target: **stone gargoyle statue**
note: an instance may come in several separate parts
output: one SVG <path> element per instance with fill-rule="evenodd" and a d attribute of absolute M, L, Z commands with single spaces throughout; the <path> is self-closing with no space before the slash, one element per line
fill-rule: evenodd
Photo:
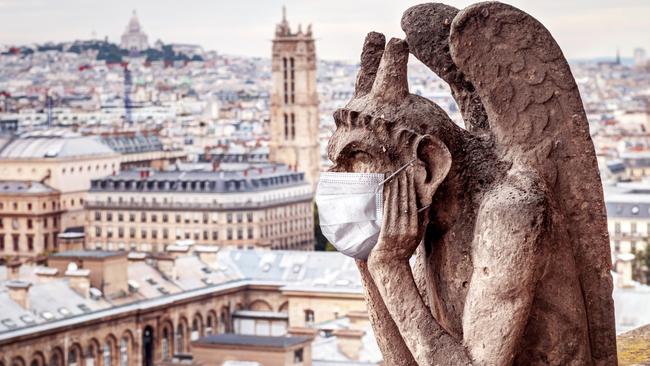
<path fill-rule="evenodd" d="M 328 153 L 333 165 L 327 174 L 382 173 L 392 177 L 382 184 L 383 205 L 377 238 L 368 254 L 357 261 L 365 289 L 373 329 L 387 365 L 617 365 L 610 254 L 603 197 L 595 153 L 579 91 L 566 60 L 554 39 L 541 23 L 521 10 L 499 2 L 484 2 L 460 10 L 436 2 L 412 7 L 403 14 L 402 25 L 406 40 L 392 39 L 386 44 L 383 34 L 371 32 L 365 40 L 355 94 L 348 104 L 334 113 L 336 131 L 329 142 Z M 436 103 L 408 92 L 407 73 L 409 51 L 449 84 L 466 126 L 458 128 Z"/>

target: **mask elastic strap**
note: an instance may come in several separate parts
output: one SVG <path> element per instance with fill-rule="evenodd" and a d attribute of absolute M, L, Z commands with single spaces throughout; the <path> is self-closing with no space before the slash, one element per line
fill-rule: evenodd
<path fill-rule="evenodd" d="M 416 158 L 414 158 L 391 174 L 378 184 L 376 189 L 375 192 L 378 191 L 381 186 L 386 182 L 392 178 L 414 162 L 415 162 Z M 420 213 L 424 211 L 430 207 L 430 205 L 427 205 L 417 210 L 419 211 L 416 212 Z"/>
<path fill-rule="evenodd" d="M 415 158 L 410 161 L 398 169 L 387 177 L 377 185 L 376 192 L 379 188 L 379 187 L 399 173 L 413 163 L 416 159 Z"/>

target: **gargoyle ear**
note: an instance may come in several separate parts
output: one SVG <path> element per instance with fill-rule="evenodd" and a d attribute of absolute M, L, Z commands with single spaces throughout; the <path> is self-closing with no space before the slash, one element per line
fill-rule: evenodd
<path fill-rule="evenodd" d="M 446 177 L 450 169 L 452 161 L 452 156 L 445 144 L 436 137 L 429 135 L 423 135 L 416 140 L 414 146 L 414 152 L 417 159 L 417 166 L 423 168 L 424 172 L 420 171 L 416 176 L 416 183 L 419 197 L 422 205 L 427 205 L 431 203 L 431 199 L 438 187 Z"/>
<path fill-rule="evenodd" d="M 371 32 L 367 34 L 364 43 L 360 63 L 360 67 L 355 86 L 355 97 L 360 97 L 369 93 L 375 80 L 377 72 L 385 47 L 385 37 L 383 34 L 375 32 Z"/>

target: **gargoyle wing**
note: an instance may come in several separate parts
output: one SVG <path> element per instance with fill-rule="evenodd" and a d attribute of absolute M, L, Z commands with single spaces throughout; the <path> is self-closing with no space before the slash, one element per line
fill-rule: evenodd
<path fill-rule="evenodd" d="M 613 307 L 610 251 L 602 189 L 595 153 L 579 91 L 563 53 L 547 29 L 533 17 L 511 6 L 496 2 L 485 2 L 470 6 L 457 13 L 447 28 L 444 20 L 454 13 L 454 9 L 445 8 L 440 4 L 431 4 L 441 16 L 442 22 L 433 28 L 447 29 L 449 42 L 448 52 L 439 53 L 440 70 L 436 72 L 467 95 L 466 103 L 480 103 L 487 117 L 487 127 L 475 122 L 470 123 L 470 130 L 482 130 L 493 135 L 497 153 L 503 160 L 533 168 L 543 177 L 566 221 L 580 278 L 587 313 L 592 354 L 597 364 L 614 364 L 616 360 L 616 342 Z M 407 39 L 414 54 L 419 47 L 412 32 L 407 32 Z M 424 59 L 431 66 L 435 61 Z"/>

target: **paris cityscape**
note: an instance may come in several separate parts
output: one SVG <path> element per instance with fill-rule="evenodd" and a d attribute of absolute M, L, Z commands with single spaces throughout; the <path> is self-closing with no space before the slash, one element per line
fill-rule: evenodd
<path fill-rule="evenodd" d="M 236 56 L 194 44 L 178 43 L 147 33 L 146 14 L 132 10 L 119 39 L 101 38 L 0 46 L 0 366 L 127 365 L 221 365 L 228 366 L 283 365 L 383 365 L 383 359 L 370 324 L 362 281 L 353 259 L 338 253 L 320 232 L 314 196 L 319 174 L 332 164 L 327 155 L 328 141 L 336 129 L 332 114 L 354 95 L 359 62 L 318 58 L 319 24 L 306 24 L 278 7 L 276 23 L 259 36 L 272 40 L 264 57 Z M 650 324 L 650 74 L 650 61 L 641 45 L 628 54 L 614 48 L 608 57 L 569 61 L 582 97 L 596 151 L 605 197 L 611 252 L 617 334 Z M 434 101 L 460 126 L 464 121 L 447 84 L 419 62 L 409 63 L 409 91 Z"/>

